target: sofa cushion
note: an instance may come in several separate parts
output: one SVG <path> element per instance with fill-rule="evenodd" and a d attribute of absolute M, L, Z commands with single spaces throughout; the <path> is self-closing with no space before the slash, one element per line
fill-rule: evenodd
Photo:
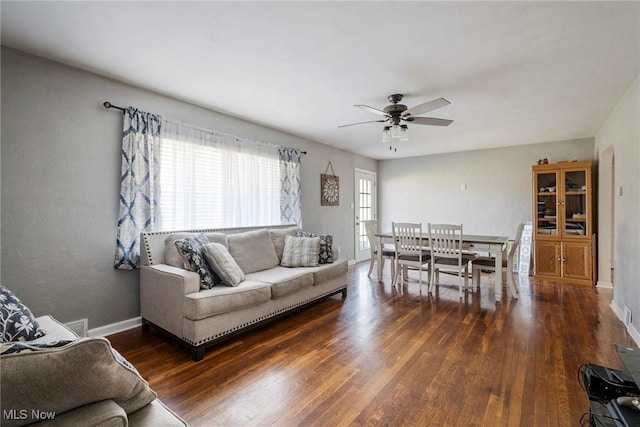
<path fill-rule="evenodd" d="M 46 330 L 42 329 L 30 310 L 14 295 L 12 291 L 0 284 L 0 342 L 25 341 L 29 341 L 45 336 Z"/>
<path fill-rule="evenodd" d="M 310 267 L 318 264 L 320 245 L 320 238 L 316 237 L 299 237 L 285 236 L 285 244 L 283 252 L 283 256 L 280 264 L 285 267 Z"/>
<path fill-rule="evenodd" d="M 129 363 L 112 347 L 106 338 L 81 338 L 61 347 L 46 348 L 15 354 L 4 355 L 0 364 L 3 392 L 0 396 L 2 410 L 26 410 L 29 415 L 34 411 L 62 413 L 75 408 L 95 402 L 111 399 L 125 410 L 128 415 L 155 400 L 156 396 L 147 383 Z M 34 420 L 3 420 L 3 426 L 24 425 Z"/>
<path fill-rule="evenodd" d="M 314 281 L 312 272 L 301 269 L 294 269 L 283 267 L 276 267 L 271 269 L 253 273 L 247 275 L 248 280 L 267 282 L 271 284 L 271 293 L 273 300 L 290 294 L 304 287 L 309 287 L 313 285 Z"/>
<path fill-rule="evenodd" d="M 320 284 L 345 274 L 348 272 L 348 262 L 345 258 L 340 260 L 336 260 L 333 264 L 321 264 L 317 266 L 313 267 L 301 268 L 301 269 L 312 273 L 314 277 L 314 284 Z"/>
<path fill-rule="evenodd" d="M 334 261 L 333 256 L 333 239 L 332 235 L 326 234 L 322 234 L 300 231 L 297 234 L 297 236 L 306 237 L 319 237 L 320 241 L 319 264 L 331 263 Z"/>
<path fill-rule="evenodd" d="M 272 240 L 267 229 L 260 229 L 246 232 L 228 235 L 229 251 L 237 263 L 245 274 L 272 268 L 279 264 L 279 260 Z"/>
<path fill-rule="evenodd" d="M 183 308 L 185 317 L 192 320 L 199 320 L 212 316 L 229 312 L 235 311 L 267 302 L 271 299 L 271 292 L 270 285 L 266 283 L 245 280 L 236 287 L 230 287 L 222 286 L 185 295 Z"/>
<path fill-rule="evenodd" d="M 226 247 L 218 243 L 211 243 L 204 246 L 204 253 L 205 257 L 212 269 L 223 282 L 225 284 L 229 286 L 238 286 L 241 282 L 245 280 L 245 275 L 229 252 Z"/>
<path fill-rule="evenodd" d="M 174 243 L 184 260 L 186 268 L 196 272 L 200 277 L 200 289 L 210 289 L 220 282 L 219 278 L 215 277 L 204 255 L 204 246 L 209 243 L 207 239 L 204 235 L 199 235 L 195 237 L 187 237 L 183 239 L 174 241 Z"/>
<path fill-rule="evenodd" d="M 278 257 L 281 261 L 284 248 L 285 240 L 285 236 L 289 235 L 295 237 L 299 229 L 297 226 L 295 227 L 286 228 L 280 229 L 270 229 L 269 234 L 273 242 Z"/>
<path fill-rule="evenodd" d="M 227 235 L 226 233 L 218 232 L 208 232 L 203 234 L 207 237 L 209 243 L 218 243 L 222 245 L 227 249 L 228 249 L 228 242 Z"/>
<path fill-rule="evenodd" d="M 178 250 L 175 244 L 175 241 L 184 239 L 187 237 L 193 237 L 197 235 L 194 233 L 173 233 L 166 237 L 165 240 L 164 263 L 176 267 L 181 268 L 185 268 L 185 263 L 184 259 Z"/>

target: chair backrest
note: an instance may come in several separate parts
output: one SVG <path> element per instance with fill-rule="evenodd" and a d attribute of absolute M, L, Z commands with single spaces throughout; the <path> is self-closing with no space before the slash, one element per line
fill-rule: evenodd
<path fill-rule="evenodd" d="M 378 220 L 365 220 L 361 223 L 364 223 L 366 235 L 367 235 L 372 256 L 374 255 L 378 245 L 378 239 L 375 235 L 378 231 Z"/>
<path fill-rule="evenodd" d="M 420 259 L 424 248 L 422 246 L 422 223 L 400 223 L 392 222 L 393 239 L 396 246 L 396 257 L 403 255 L 413 255 L 420 254 Z"/>
<path fill-rule="evenodd" d="M 518 224 L 518 225 L 514 241 L 514 243 L 510 248 L 508 256 L 512 259 L 514 259 L 513 258 L 517 252 L 518 248 L 519 247 L 522 235 L 525 224 L 523 223 Z"/>
<path fill-rule="evenodd" d="M 520 244 L 523 231 L 525 224 L 523 223 L 519 223 L 517 229 L 514 241 L 507 255 L 507 267 L 508 271 L 513 271 L 513 263 L 515 255 L 516 254 Z"/>
<path fill-rule="evenodd" d="M 432 259 L 445 258 L 458 259 L 460 263 L 462 259 L 462 224 L 434 224 L 428 223 L 429 235 L 429 246 L 431 250 Z"/>

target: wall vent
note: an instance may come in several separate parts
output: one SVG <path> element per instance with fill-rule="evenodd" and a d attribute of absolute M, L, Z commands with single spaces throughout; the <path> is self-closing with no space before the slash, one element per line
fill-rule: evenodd
<path fill-rule="evenodd" d="M 631 309 L 627 306 L 625 304 L 623 311 L 623 320 L 624 324 L 626 327 L 630 327 L 631 326 L 632 318 L 632 314 Z"/>
<path fill-rule="evenodd" d="M 82 319 L 66 323 L 65 325 L 69 328 L 79 336 L 81 337 L 85 337 L 87 336 L 88 326 L 88 320 L 89 319 L 86 318 Z"/>

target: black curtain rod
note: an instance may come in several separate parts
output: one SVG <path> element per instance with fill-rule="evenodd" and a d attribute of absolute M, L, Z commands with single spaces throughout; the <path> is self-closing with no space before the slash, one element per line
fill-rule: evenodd
<path fill-rule="evenodd" d="M 108 101 L 105 101 L 103 104 L 104 107 L 108 109 L 112 108 L 117 109 L 122 111 L 126 111 L 125 108 L 120 107 L 112 104 Z M 306 155 L 307 153 L 307 151 L 299 151 L 303 154 Z"/>
<path fill-rule="evenodd" d="M 112 108 L 117 109 L 122 111 L 126 111 L 125 108 L 119 107 L 112 104 L 108 101 L 105 101 L 103 104 L 104 107 L 110 109 L 108 108 Z"/>

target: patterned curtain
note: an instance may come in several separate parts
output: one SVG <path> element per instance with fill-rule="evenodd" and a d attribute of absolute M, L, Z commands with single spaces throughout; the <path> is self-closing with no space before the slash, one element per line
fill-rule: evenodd
<path fill-rule="evenodd" d="M 280 201 L 281 217 L 282 224 L 294 223 L 300 226 L 302 217 L 301 210 L 301 202 L 300 198 L 301 190 L 300 167 L 301 159 L 301 152 L 296 149 L 283 147 L 279 147 L 278 150 L 280 163 L 281 181 Z"/>
<path fill-rule="evenodd" d="M 150 229 L 158 218 L 158 212 L 159 186 L 157 185 L 159 172 L 159 146 L 162 117 L 148 113 L 129 107 L 124 114 L 123 138 L 122 143 L 122 163 L 120 203 L 119 217 L 117 225 L 117 237 L 115 259 L 115 269 L 130 270 L 138 267 L 140 253 L 139 240 L 141 232 Z"/>

